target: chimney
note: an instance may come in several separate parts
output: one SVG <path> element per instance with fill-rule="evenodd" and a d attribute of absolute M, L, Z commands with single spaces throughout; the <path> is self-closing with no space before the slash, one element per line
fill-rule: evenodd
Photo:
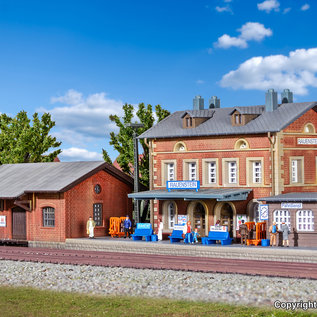
<path fill-rule="evenodd" d="M 212 96 L 209 100 L 209 109 L 216 108 L 220 108 L 220 99 L 217 98 L 217 96 Z"/>
<path fill-rule="evenodd" d="M 197 95 L 193 100 L 193 110 L 204 110 L 204 99 L 199 95 Z"/>
<path fill-rule="evenodd" d="M 281 101 L 282 105 L 284 103 L 293 103 L 293 93 L 288 89 L 284 89 L 284 90 L 281 94 Z"/>
<path fill-rule="evenodd" d="M 277 98 L 277 92 L 274 91 L 274 89 L 270 89 L 266 92 L 265 97 L 265 107 L 267 112 L 271 112 L 277 109 L 278 105 Z"/>

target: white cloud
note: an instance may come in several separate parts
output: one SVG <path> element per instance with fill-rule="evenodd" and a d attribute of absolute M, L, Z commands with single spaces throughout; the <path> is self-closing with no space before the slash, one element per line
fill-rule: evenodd
<path fill-rule="evenodd" d="M 257 22 L 246 22 L 241 28 L 237 30 L 241 34 L 237 37 L 232 37 L 226 34 L 225 34 L 218 38 L 217 42 L 213 43 L 215 47 L 222 48 L 226 49 L 231 47 L 246 48 L 248 47 L 248 41 L 260 41 L 267 37 L 271 36 L 273 34 L 271 29 L 263 27 L 265 26 Z"/>
<path fill-rule="evenodd" d="M 93 152 L 91 152 L 85 149 L 73 147 L 65 149 L 64 148 L 60 156 L 61 160 L 64 161 L 69 161 L 67 160 L 76 161 L 99 160 L 103 160 L 102 155 L 101 153 Z"/>
<path fill-rule="evenodd" d="M 232 14 L 232 11 L 230 7 L 228 6 L 222 7 L 216 6 L 215 9 L 216 11 L 221 13 L 222 12 L 231 12 Z"/>
<path fill-rule="evenodd" d="M 229 3 L 233 1 L 231 0 L 224 0 L 225 3 Z"/>
<path fill-rule="evenodd" d="M 75 90 L 71 89 L 63 96 L 50 98 L 52 103 L 62 103 L 62 106 L 57 106 L 51 109 L 40 109 L 41 112 L 47 112 L 51 113 L 52 117 L 56 122 L 56 127 L 63 130 L 67 130 L 82 136 L 83 137 L 103 138 L 108 133 L 113 130 L 113 124 L 109 119 L 109 114 L 115 114 L 120 115 L 122 112 L 122 108 L 123 102 L 121 101 L 108 98 L 106 93 L 103 92 L 90 95 L 84 99 L 83 94 Z"/>
<path fill-rule="evenodd" d="M 279 7 L 280 5 L 279 1 L 275 0 L 265 0 L 264 2 L 260 3 L 257 4 L 258 9 L 261 11 L 266 11 L 264 12 L 269 13 L 273 10 L 277 12 L 279 11 Z"/>
<path fill-rule="evenodd" d="M 198 80 L 197 79 L 196 84 L 204 84 L 206 82 L 203 80 Z"/>
<path fill-rule="evenodd" d="M 287 9 L 286 7 L 283 11 L 283 14 L 286 14 L 291 11 L 291 9 L 289 6 Z"/>
<path fill-rule="evenodd" d="M 306 3 L 307 4 L 304 4 L 301 8 L 302 11 L 307 11 L 310 7 L 310 5 Z"/>
<path fill-rule="evenodd" d="M 317 80 L 316 76 L 317 70 L 317 48 L 312 48 L 310 49 L 300 49 L 290 52 L 288 56 L 282 55 L 274 55 L 263 57 L 261 56 L 252 58 L 239 65 L 239 67 L 235 70 L 231 71 L 223 76 L 220 83 L 224 87 L 230 87 L 234 89 L 250 89 L 265 90 L 271 88 L 275 88 L 280 90 L 286 88 L 290 88 L 295 94 L 304 95 L 308 93 L 308 87 L 317 87 Z"/>
<path fill-rule="evenodd" d="M 246 40 L 238 37 L 232 37 L 226 34 L 225 34 L 220 37 L 219 37 L 217 42 L 215 43 L 214 44 L 215 47 L 222 48 L 226 49 L 232 47 L 246 48 L 248 46 Z"/>

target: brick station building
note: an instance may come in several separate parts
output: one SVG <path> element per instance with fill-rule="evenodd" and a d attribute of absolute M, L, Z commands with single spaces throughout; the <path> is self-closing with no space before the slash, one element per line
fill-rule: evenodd
<path fill-rule="evenodd" d="M 311 193 L 317 191 L 316 175 L 317 155 L 317 102 L 293 103 L 293 94 L 286 88 L 282 94 L 282 104 L 278 104 L 276 92 L 272 89 L 266 93 L 266 101 L 264 105 L 226 108 L 220 108 L 220 101 L 215 96 L 210 99 L 208 108 L 204 110 L 204 100 L 199 96 L 195 96 L 193 109 L 175 112 L 141 135 L 148 142 L 150 151 L 150 190 L 128 196 L 137 199 L 151 199 L 152 222 L 157 229 L 158 219 L 162 218 L 164 226 L 163 232 L 167 234 L 171 232 L 180 215 L 185 215 L 199 231 L 202 236 L 208 235 L 209 227 L 220 220 L 221 224 L 227 226 L 231 236 L 237 238 L 237 219 L 242 216 L 251 221 L 259 221 L 259 204 L 266 202 L 265 197 L 270 205 L 270 198 L 281 194 L 292 193 Z M 283 208 L 274 201 L 274 206 L 270 207 L 268 226 L 275 220 L 279 225 L 284 221 L 288 224 L 292 232 L 295 230 L 298 245 L 317 245 L 317 227 L 314 215 L 317 209 L 306 205 L 301 207 L 311 211 L 296 217 L 302 209 Z M 200 188 L 197 192 L 186 190 L 166 190 L 166 181 L 199 180 Z M 298 223 L 299 219 L 310 225 L 304 227 Z"/>
<path fill-rule="evenodd" d="M 107 163 L 98 161 L 99 162 L 62 162 L 44 163 L 6 164 L 0 166 L 0 240 L 54 241 L 59 242 L 64 242 L 66 238 L 86 237 L 86 222 L 91 215 L 96 223 L 95 236 L 105 236 L 109 229 L 109 217 L 114 216 L 124 216 L 132 212 L 132 202 L 126 195 L 133 191 L 133 179 L 129 176 Z"/>

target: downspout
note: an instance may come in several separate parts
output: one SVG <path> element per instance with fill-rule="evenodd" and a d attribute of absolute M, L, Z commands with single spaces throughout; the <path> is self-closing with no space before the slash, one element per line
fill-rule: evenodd
<path fill-rule="evenodd" d="M 275 150 L 276 139 L 276 135 L 272 136 L 271 137 L 271 132 L 268 132 L 268 137 L 270 144 L 271 159 L 272 173 L 272 195 L 275 195 L 275 162 L 274 158 Z"/>

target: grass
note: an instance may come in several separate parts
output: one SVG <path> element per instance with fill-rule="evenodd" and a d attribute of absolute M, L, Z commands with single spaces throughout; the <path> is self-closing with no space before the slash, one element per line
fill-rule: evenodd
<path fill-rule="evenodd" d="M 67 316 L 71 317 L 84 316 L 98 317 L 101 316 L 122 317 L 127 316 L 131 317 L 156 316 L 181 317 L 204 316 L 212 317 L 233 316 L 301 316 L 316 316 L 316 312 L 305 312 L 297 311 L 292 313 L 280 310 L 275 310 L 267 308 L 244 306 L 239 306 L 201 302 L 177 301 L 162 299 L 157 299 L 126 297 L 107 297 L 84 295 L 71 293 L 55 292 L 39 290 L 27 288 L 0 287 L 0 317 L 50 317 Z"/>

